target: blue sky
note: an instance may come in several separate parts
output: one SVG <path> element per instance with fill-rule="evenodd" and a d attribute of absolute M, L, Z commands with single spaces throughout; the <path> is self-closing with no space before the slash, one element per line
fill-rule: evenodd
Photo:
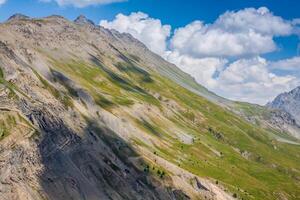
<path fill-rule="evenodd" d="M 290 19 L 298 17 L 300 8 L 300 2 L 295 0 L 289 0 L 285 1 L 279 0 L 263 0 L 255 1 L 233 0 L 211 0 L 209 1 L 203 0 L 129 0 L 126 2 L 116 3 L 105 5 L 90 6 L 83 8 L 75 8 L 71 6 L 60 7 L 54 2 L 46 4 L 38 0 L 8 0 L 0 9 L 0 20 L 4 20 L 14 13 L 23 13 L 31 16 L 38 17 L 47 16 L 53 14 L 59 14 L 71 19 L 75 18 L 78 14 L 83 14 L 95 21 L 99 21 L 102 19 L 113 19 L 116 14 L 120 13 L 129 14 L 132 12 L 141 11 L 149 14 L 154 18 L 158 18 L 164 23 L 170 24 L 175 27 L 183 26 L 194 20 L 201 19 L 207 22 L 213 22 L 219 15 L 227 10 L 237 10 L 249 7 L 255 7 L 257 8 L 263 6 L 268 7 L 275 14 L 281 16 L 286 19 Z"/>
<path fill-rule="evenodd" d="M 263 104 L 270 100 L 279 93 L 290 90 L 300 84 L 299 32 L 299 19 L 300 2 L 296 1 L 268 0 L 253 1 L 235 0 L 212 0 L 208 1 L 194 0 L 131 0 L 120 2 L 113 2 L 122 0 L 8 0 L 0 0 L 3 3 L 0 8 L 0 20 L 4 21 L 10 16 L 16 13 L 21 13 L 33 17 L 41 17 L 56 14 L 64 16 L 71 20 L 75 19 L 79 14 L 83 14 L 98 24 L 99 23 L 107 28 L 114 28 L 121 32 L 127 32 L 143 42 L 153 51 L 160 54 L 167 60 L 174 63 L 184 71 L 190 74 L 201 84 L 221 95 L 231 99 Z"/>

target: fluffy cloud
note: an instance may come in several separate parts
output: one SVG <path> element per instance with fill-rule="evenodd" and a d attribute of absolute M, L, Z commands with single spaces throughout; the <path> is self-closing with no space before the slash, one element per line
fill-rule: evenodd
<path fill-rule="evenodd" d="M 257 9 L 252 8 L 248 8 L 235 12 L 229 11 L 219 17 L 214 24 L 214 26 L 218 27 L 225 30 L 232 32 L 247 32 L 252 29 L 254 32 L 259 33 L 264 35 L 279 36 L 284 35 L 288 35 L 292 33 L 293 28 L 290 22 L 283 19 L 281 17 L 275 16 L 265 7 L 262 7 Z"/>
<path fill-rule="evenodd" d="M 195 58 L 187 55 L 181 55 L 177 52 L 168 52 L 166 56 L 165 56 L 168 61 L 173 63 L 178 66 L 180 66 L 180 69 L 193 76 L 197 82 L 205 86 L 209 89 L 213 89 L 217 87 L 218 83 L 214 78 L 214 76 L 215 76 L 223 70 L 225 66 L 228 61 L 226 59 L 222 59 L 214 57 L 199 58 Z"/>
<path fill-rule="evenodd" d="M 7 0 L 0 0 L 0 5 L 1 5 L 5 3 L 6 3 Z"/>
<path fill-rule="evenodd" d="M 138 13 L 133 13 L 128 16 L 122 14 L 118 14 L 113 22 L 109 22 L 106 20 L 102 20 L 100 23 L 101 26 L 111 29 L 115 29 L 122 33 L 129 33 L 133 36 L 141 41 L 150 49 L 156 53 L 161 54 L 166 51 L 166 40 L 170 35 L 171 27 L 168 25 L 162 25 L 160 20 L 151 18 L 147 14 L 140 12 L 136 12 Z"/>
<path fill-rule="evenodd" d="M 296 70 L 300 63 L 300 58 L 297 57 L 275 62 L 270 62 L 260 56 L 262 54 L 275 51 L 277 47 L 273 38 L 279 36 L 286 36 L 297 33 L 295 25 L 297 21 L 288 21 L 276 16 L 265 7 L 256 9 L 252 8 L 248 8 L 235 12 L 229 11 L 223 14 L 212 24 L 206 24 L 201 21 L 195 21 L 183 27 L 176 29 L 170 38 L 171 26 L 162 24 L 160 20 L 151 18 L 146 14 L 140 12 L 131 14 L 128 16 L 120 14 L 112 21 L 101 20 L 100 25 L 110 29 L 115 29 L 121 32 L 129 33 L 141 41 L 153 51 L 161 55 L 167 60 L 175 64 L 180 68 L 194 77 L 196 81 L 211 90 L 223 96 L 231 99 L 255 103 L 264 104 L 269 101 L 281 92 L 287 91 L 300 84 L 299 77 L 293 75 L 276 74 L 273 70 L 275 69 Z"/>
<path fill-rule="evenodd" d="M 171 47 L 184 54 L 192 55 L 197 57 L 216 56 L 233 56 L 258 55 L 276 50 L 276 45 L 272 38 L 275 36 L 280 36 L 292 34 L 293 29 L 291 22 L 283 20 L 281 17 L 275 16 L 265 7 L 258 8 L 260 9 L 249 8 L 235 12 L 227 12 L 219 17 L 213 24 L 205 24 L 200 21 L 195 21 L 182 28 L 177 29 L 171 41 Z"/>
<path fill-rule="evenodd" d="M 81 8 L 84 7 L 92 5 L 107 4 L 117 2 L 122 2 L 127 0 L 41 0 L 39 1 L 46 2 L 50 2 L 55 1 L 60 6 L 65 6 L 70 5 Z"/>
<path fill-rule="evenodd" d="M 293 71 L 300 70 L 300 57 L 296 56 L 298 57 L 295 57 L 287 59 L 281 60 L 276 62 L 272 62 L 271 64 L 271 68 L 276 69 L 282 70 L 285 71 Z"/>
<path fill-rule="evenodd" d="M 265 7 L 258 8 L 260 9 L 248 8 L 235 12 L 227 12 L 222 15 L 212 24 L 206 24 L 201 21 L 195 21 L 183 27 L 176 29 L 170 43 L 170 50 L 198 58 L 205 57 L 228 57 L 255 56 L 273 51 L 277 49 L 276 45 L 273 39 L 274 36 L 282 36 L 291 34 L 293 30 L 292 22 L 284 20 L 281 17 L 275 16 Z M 144 43 L 153 51 L 160 54 L 166 49 L 167 40 L 170 35 L 171 26 L 167 25 L 162 25 L 160 20 L 151 18 L 145 13 L 140 12 L 133 13 L 128 16 L 119 13 L 113 21 L 101 20 L 100 25 L 110 29 L 115 29 L 121 32 L 129 33 Z"/>
<path fill-rule="evenodd" d="M 275 50 L 276 46 L 271 36 L 258 33 L 251 29 L 246 32 L 229 32 L 220 28 L 216 28 L 208 25 L 203 26 L 201 22 L 197 21 L 190 24 L 185 27 L 177 29 L 171 41 L 171 47 L 176 50 L 183 54 L 187 54 L 192 55 L 195 57 L 220 56 L 227 56 L 258 55 L 264 53 L 271 52 Z"/>
<path fill-rule="evenodd" d="M 260 57 L 255 57 L 250 59 L 241 59 L 236 61 L 232 63 L 223 71 L 219 75 L 216 80 L 218 84 L 218 88 L 214 89 L 220 94 L 228 98 L 236 100 L 259 103 L 259 104 L 263 104 L 273 99 L 275 96 L 284 91 L 287 91 L 292 89 L 300 84 L 299 80 L 294 76 L 289 75 L 283 76 L 276 75 L 269 70 L 269 63 L 264 59 Z"/>

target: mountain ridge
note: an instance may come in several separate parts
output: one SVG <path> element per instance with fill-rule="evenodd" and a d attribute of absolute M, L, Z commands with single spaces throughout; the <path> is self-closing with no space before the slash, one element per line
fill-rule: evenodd
<path fill-rule="evenodd" d="M 217 103 L 219 99 L 203 87 L 194 82 L 191 77 L 150 51 L 141 43 L 130 35 L 108 30 L 98 26 L 87 26 L 75 23 L 60 17 L 52 16 L 40 19 L 14 20 L 0 24 L 0 103 L 5 109 L 0 111 L 0 122 L 4 128 L 0 130 L 0 189 L 0 197 L 4 199 L 142 199 L 214 199 L 227 200 L 236 198 L 245 199 L 277 199 L 279 194 L 281 199 L 297 199 L 299 195 L 299 146 L 278 141 L 275 136 L 281 136 L 289 140 L 293 139 L 278 132 L 253 125 Z M 205 94 L 213 99 L 204 98 Z"/>
<path fill-rule="evenodd" d="M 284 110 L 285 111 L 289 113 L 294 117 L 298 124 L 300 124 L 300 113 L 299 115 L 300 108 L 299 110 L 300 102 L 300 86 L 299 86 L 290 91 L 280 94 L 271 102 L 270 102 L 266 105 L 271 108 Z"/>

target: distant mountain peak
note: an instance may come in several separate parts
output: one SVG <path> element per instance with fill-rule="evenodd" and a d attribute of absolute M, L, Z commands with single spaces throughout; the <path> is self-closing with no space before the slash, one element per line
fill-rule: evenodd
<path fill-rule="evenodd" d="M 87 18 L 83 15 L 81 15 L 77 17 L 74 21 L 76 24 L 85 25 L 93 25 L 94 27 L 95 23 L 93 21 Z"/>
<path fill-rule="evenodd" d="M 8 21 L 16 20 L 23 19 L 29 19 L 31 18 L 27 16 L 19 13 L 17 13 L 8 18 Z"/>
<path fill-rule="evenodd" d="M 45 18 L 54 18 L 65 19 L 63 16 L 59 15 L 52 15 L 48 17 Z"/>
<path fill-rule="evenodd" d="M 299 86 L 294 89 L 288 92 L 283 93 L 279 95 L 271 102 L 267 104 L 267 106 L 272 108 L 279 109 L 285 111 L 293 116 L 296 120 L 299 125 L 300 123 L 300 86 Z"/>
<path fill-rule="evenodd" d="M 297 87 L 289 92 L 290 94 L 295 95 L 296 93 L 297 97 L 300 97 L 299 94 L 300 96 L 300 86 Z"/>

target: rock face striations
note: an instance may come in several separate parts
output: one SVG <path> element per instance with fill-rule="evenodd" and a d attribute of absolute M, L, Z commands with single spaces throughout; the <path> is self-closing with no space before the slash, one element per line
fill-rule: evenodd
<path fill-rule="evenodd" d="M 288 146 L 269 137 L 270 130 L 254 126 L 233 113 L 214 103 L 218 101 L 226 102 L 195 83 L 191 77 L 149 50 L 141 43 L 130 35 L 99 27 L 82 15 L 73 22 L 55 15 L 35 20 L 19 14 L 0 24 L 0 200 L 55 200 L 142 199 L 195 199 L 228 200 L 237 197 L 245 199 L 286 199 L 297 199 L 299 195 L 300 164 L 298 146 Z"/>
<path fill-rule="evenodd" d="M 88 19 L 83 15 L 81 15 L 77 17 L 74 21 L 76 24 L 83 25 L 88 25 L 95 26 L 94 22 Z"/>
<path fill-rule="evenodd" d="M 275 109 L 279 109 L 284 111 L 288 113 L 293 116 L 293 117 L 299 125 L 300 123 L 300 86 L 294 89 L 289 92 L 283 93 L 279 95 L 271 102 L 267 104 L 267 106 Z"/>

